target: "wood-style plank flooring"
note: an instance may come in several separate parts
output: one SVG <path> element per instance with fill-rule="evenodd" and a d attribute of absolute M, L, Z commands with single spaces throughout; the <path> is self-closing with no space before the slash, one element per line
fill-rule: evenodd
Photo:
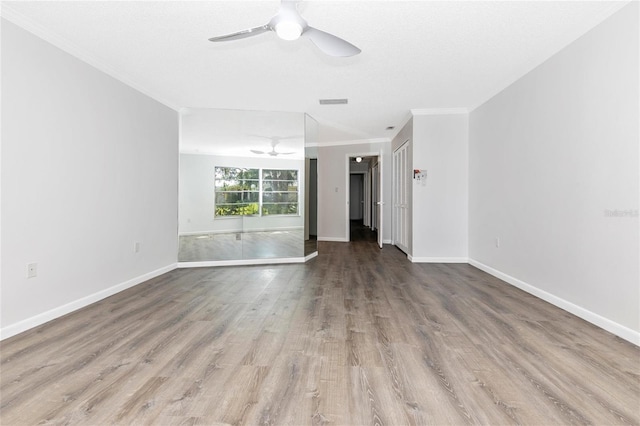
<path fill-rule="evenodd" d="M 363 220 L 350 220 L 350 242 L 377 242 L 377 231 L 372 231 L 370 227 L 364 225 Z"/>
<path fill-rule="evenodd" d="M 187 269 L 175 270 L 50 323 L 1 342 L 1 425 L 38 424 L 184 424 L 361 425 L 530 424 L 640 424 L 640 349 L 571 315 L 465 264 L 412 264 L 394 247 L 377 248 L 374 243 L 320 243 L 319 256 L 304 264 Z"/>

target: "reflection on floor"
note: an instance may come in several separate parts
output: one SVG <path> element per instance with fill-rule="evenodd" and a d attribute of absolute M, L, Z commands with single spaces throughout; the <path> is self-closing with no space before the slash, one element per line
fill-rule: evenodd
<path fill-rule="evenodd" d="M 350 242 L 377 242 L 377 231 L 372 231 L 370 227 L 364 225 L 363 220 L 362 219 L 358 220 L 350 220 Z"/>
<path fill-rule="evenodd" d="M 303 230 L 287 230 L 283 231 L 253 232 L 204 234 L 180 236 L 179 257 L 179 261 L 184 262 L 229 260 L 244 259 L 275 258 L 304 257 L 304 235 Z"/>

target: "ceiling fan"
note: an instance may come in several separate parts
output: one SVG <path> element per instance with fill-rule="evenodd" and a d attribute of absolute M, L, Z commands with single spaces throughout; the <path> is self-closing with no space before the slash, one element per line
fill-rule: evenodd
<path fill-rule="evenodd" d="M 328 55 L 336 57 L 344 57 L 353 56 L 358 54 L 362 51 L 350 43 L 336 36 L 317 29 L 308 25 L 306 20 L 301 16 L 297 10 L 297 5 L 298 1 L 290 0 L 282 0 L 278 12 L 273 16 L 269 22 L 261 26 L 252 28 L 229 34 L 209 38 L 209 41 L 216 42 L 230 41 L 255 36 L 270 31 L 274 31 L 281 39 L 288 40 L 295 40 L 302 36 L 309 38 L 321 51 Z"/>
<path fill-rule="evenodd" d="M 298 136 L 285 137 L 277 136 L 272 136 L 270 137 L 258 135 L 250 135 L 253 136 L 269 139 L 271 140 L 271 151 L 249 150 L 256 154 L 266 154 L 271 156 L 286 155 L 294 154 L 296 152 L 279 152 L 275 150 L 276 146 L 280 143 L 281 140 L 286 139 L 295 139 L 300 137 Z"/>

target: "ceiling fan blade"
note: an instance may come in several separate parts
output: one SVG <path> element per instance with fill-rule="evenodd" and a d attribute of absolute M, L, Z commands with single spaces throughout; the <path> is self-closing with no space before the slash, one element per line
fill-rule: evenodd
<path fill-rule="evenodd" d="M 234 33 L 225 35 L 212 37 L 207 40 L 214 42 L 219 42 L 236 40 L 250 37 L 258 35 L 271 30 L 270 26 L 266 24 L 259 27 L 252 28 Z"/>
<path fill-rule="evenodd" d="M 353 56 L 359 54 L 361 50 L 345 40 L 333 35 L 312 27 L 307 27 L 304 32 L 303 35 L 307 36 L 321 51 L 328 55 L 336 57 L 344 57 Z"/>
<path fill-rule="evenodd" d="M 254 150 L 249 150 L 252 152 L 256 154 L 265 154 L 265 152 L 264 151 Z"/>

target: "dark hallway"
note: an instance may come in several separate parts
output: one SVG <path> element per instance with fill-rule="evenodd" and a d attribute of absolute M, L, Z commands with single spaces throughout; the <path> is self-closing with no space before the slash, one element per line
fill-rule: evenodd
<path fill-rule="evenodd" d="M 368 227 L 363 224 L 363 219 L 358 220 L 350 220 L 350 242 L 368 242 L 377 243 L 377 231 L 373 231 Z"/>

